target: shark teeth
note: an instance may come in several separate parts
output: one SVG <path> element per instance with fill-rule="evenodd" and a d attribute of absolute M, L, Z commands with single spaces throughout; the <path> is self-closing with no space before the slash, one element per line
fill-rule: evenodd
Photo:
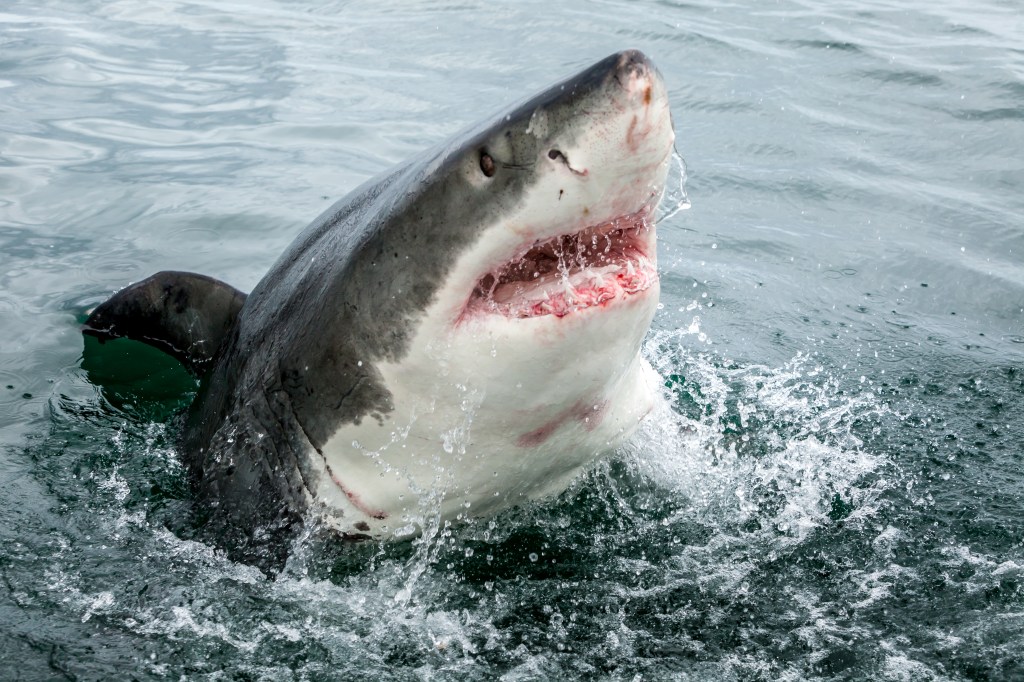
<path fill-rule="evenodd" d="M 642 211 L 572 233 L 537 242 L 522 253 L 480 278 L 467 305 L 467 311 L 497 314 L 512 318 L 523 318 L 550 315 L 562 317 L 580 310 L 605 305 L 644 291 L 657 281 L 656 265 L 648 254 L 654 252 L 654 229 L 647 212 Z"/>

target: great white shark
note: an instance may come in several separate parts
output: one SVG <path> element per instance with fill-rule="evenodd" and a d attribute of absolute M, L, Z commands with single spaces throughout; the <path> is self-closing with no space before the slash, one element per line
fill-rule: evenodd
<path fill-rule="evenodd" d="M 652 63 L 638 50 L 614 54 L 356 188 L 307 226 L 248 296 L 209 276 L 164 271 L 120 291 L 93 310 L 82 331 L 104 340 L 123 336 L 149 343 L 173 355 L 201 379 L 198 392 L 185 418 L 182 447 L 201 524 L 232 557 L 280 569 L 294 536 L 306 524 L 323 524 L 348 539 L 400 537 L 419 531 L 426 507 L 443 520 L 488 514 L 563 490 L 581 470 L 628 438 L 653 405 L 661 382 L 639 352 L 660 297 L 654 221 L 674 149 L 674 134 L 665 84 Z"/>

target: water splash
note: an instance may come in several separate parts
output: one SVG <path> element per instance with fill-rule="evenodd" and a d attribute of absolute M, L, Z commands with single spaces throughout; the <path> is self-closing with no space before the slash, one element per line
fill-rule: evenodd
<path fill-rule="evenodd" d="M 732 651 L 757 637 L 726 635 L 747 603 L 764 618 L 766 600 L 778 599 L 780 611 L 803 614 L 792 635 L 810 649 L 805 658 L 819 660 L 854 631 L 832 615 L 836 600 L 807 585 L 778 594 L 765 581 L 840 524 L 856 526 L 873 515 L 884 487 L 871 478 L 885 460 L 865 451 L 854 424 L 882 411 L 872 394 L 846 394 L 812 356 L 799 354 L 781 367 L 737 366 L 713 355 L 697 321 L 687 329 L 652 334 L 644 353 L 664 378 L 665 400 L 618 456 L 600 462 L 559 498 L 508 511 L 492 518 L 442 522 L 441 505 L 452 494 L 451 471 L 465 453 L 481 396 L 463 391 L 462 420 L 440 435 L 433 481 L 409 519 L 422 532 L 415 540 L 338 548 L 311 533 L 298 542 L 287 570 L 271 582 L 204 545 L 180 539 L 146 519 L 147 461 L 172 473 L 165 428 L 113 423 L 106 471 L 90 473 L 91 517 L 77 519 L 78 533 L 113 538 L 125 565 L 156 565 L 126 592 L 88 578 L 89 542 L 70 533 L 41 592 L 78 621 L 118 631 L 128 640 L 187 642 L 189 661 L 161 651 L 139 665 L 153 674 L 167 674 L 194 660 L 221 661 L 266 679 L 341 674 L 540 677 L 601 674 L 601 670 L 683 672 L 710 678 L 746 673 L 766 664 L 768 653 L 740 655 Z M 850 573 L 852 595 L 862 602 L 873 589 L 884 600 L 891 574 Z M 195 674 L 213 676 L 213 662 Z"/>
<path fill-rule="evenodd" d="M 680 212 L 692 208 L 685 188 L 687 177 L 685 161 L 677 151 L 673 148 L 670 170 L 666 180 L 665 191 L 659 206 L 657 214 L 657 224 L 663 224 Z"/>
<path fill-rule="evenodd" d="M 688 335 L 704 336 L 698 329 L 653 333 L 645 349 L 655 368 L 665 379 L 666 399 L 656 416 L 643 424 L 640 437 L 623 453 L 639 471 L 701 506 L 716 511 L 719 526 L 742 525 L 752 518 L 799 542 L 827 516 L 836 497 L 858 495 L 852 485 L 884 464 L 884 459 L 865 450 L 854 425 L 880 417 L 887 411 L 870 391 L 848 395 L 840 389 L 840 379 L 830 375 L 810 356 L 800 353 L 781 367 L 737 366 L 703 353 L 693 354 L 680 341 Z"/>

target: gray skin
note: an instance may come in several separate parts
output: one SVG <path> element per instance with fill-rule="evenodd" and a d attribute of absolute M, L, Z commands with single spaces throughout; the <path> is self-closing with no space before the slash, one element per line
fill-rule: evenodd
<path fill-rule="evenodd" d="M 301 233 L 248 296 L 217 280 L 188 273 L 164 272 L 126 288 L 98 307 L 86 322 L 84 332 L 102 339 L 133 337 L 171 353 L 201 378 L 200 390 L 187 414 L 183 435 L 183 456 L 195 494 L 195 524 L 199 536 L 225 548 L 232 558 L 255 564 L 271 573 L 281 570 L 317 482 L 309 460 L 310 445 L 318 450 L 339 427 L 366 419 L 384 420 L 392 408 L 391 394 L 375 367 L 376 361 L 401 362 L 422 316 L 460 254 L 483 230 L 509 212 L 538 180 L 534 165 L 549 152 L 527 129 L 536 110 L 544 110 L 551 130 L 565 137 L 578 125 L 580 116 L 624 75 L 655 69 L 641 52 L 627 51 L 607 57 L 591 67 L 366 183 L 329 208 Z M 466 177 L 467 168 L 477 173 L 494 172 L 490 182 L 473 184 Z M 493 157 L 493 169 L 482 157 Z"/>

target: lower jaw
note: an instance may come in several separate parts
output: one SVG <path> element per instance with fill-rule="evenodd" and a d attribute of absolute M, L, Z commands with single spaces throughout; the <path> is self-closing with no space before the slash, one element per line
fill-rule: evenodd
<path fill-rule="evenodd" d="M 606 278 L 599 273 L 597 277 L 589 277 L 585 271 L 575 278 L 568 278 L 566 282 L 554 292 L 537 299 L 517 301 L 506 305 L 496 305 L 496 312 L 510 318 L 526 318 L 550 315 L 558 318 L 591 308 L 612 306 L 618 302 L 624 302 L 649 290 L 652 284 L 657 278 L 657 274 L 646 268 L 642 269 L 638 268 L 631 272 L 619 271 Z"/>

